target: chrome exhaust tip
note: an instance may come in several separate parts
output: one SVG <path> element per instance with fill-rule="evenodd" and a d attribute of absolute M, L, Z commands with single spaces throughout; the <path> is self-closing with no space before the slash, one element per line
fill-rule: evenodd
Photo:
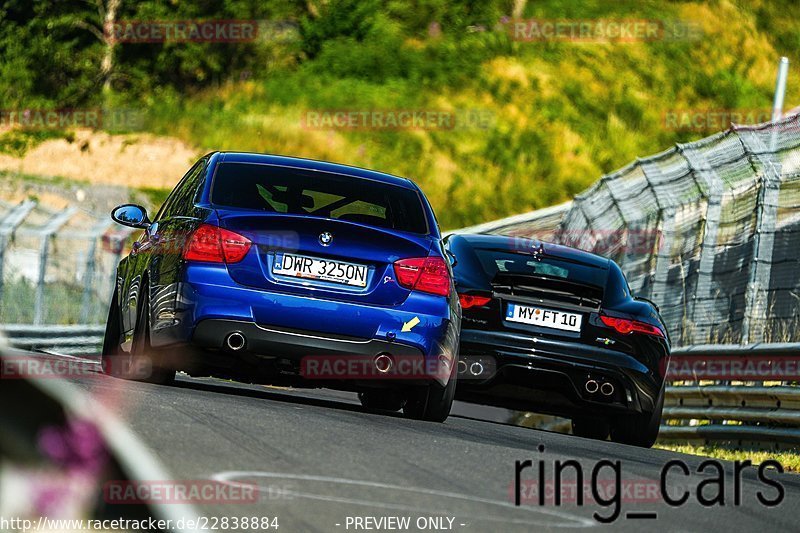
<path fill-rule="evenodd" d="M 611 396 L 614 392 L 614 387 L 611 383 L 607 382 L 604 382 L 600 387 L 600 392 L 605 396 Z"/>
<path fill-rule="evenodd" d="M 473 376 L 478 376 L 482 374 L 484 370 L 484 369 L 483 365 L 479 362 L 476 361 L 471 364 L 469 368 L 470 372 Z"/>
<path fill-rule="evenodd" d="M 598 382 L 592 379 L 586 381 L 585 385 L 585 389 L 588 393 L 593 394 L 597 392 L 599 388 L 599 386 Z"/>
<path fill-rule="evenodd" d="M 243 349 L 246 345 L 246 339 L 241 333 L 237 332 L 233 332 L 226 337 L 225 342 L 226 347 L 231 351 L 235 352 Z"/>
<path fill-rule="evenodd" d="M 375 369 L 381 374 L 385 374 L 389 372 L 392 368 L 394 363 L 392 358 L 387 354 L 380 354 L 375 357 L 374 362 Z"/>
<path fill-rule="evenodd" d="M 458 370 L 458 374 L 461 375 L 467 372 L 467 364 L 464 360 L 459 360 L 457 366 Z"/>

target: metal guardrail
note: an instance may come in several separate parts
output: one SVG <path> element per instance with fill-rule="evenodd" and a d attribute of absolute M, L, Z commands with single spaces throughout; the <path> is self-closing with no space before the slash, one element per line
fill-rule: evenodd
<path fill-rule="evenodd" d="M 709 345 L 678 348 L 673 351 L 673 356 L 682 360 L 696 362 L 700 371 L 693 379 L 687 379 L 685 375 L 678 376 L 682 381 L 675 380 L 667 387 L 662 424 L 659 437 L 660 441 L 680 441 L 705 444 L 714 443 L 728 444 L 737 447 L 755 446 L 776 449 L 784 445 L 800 444 L 800 387 L 792 381 L 781 381 L 792 377 L 787 371 L 800 381 L 797 371 L 800 367 L 800 343 L 762 343 L 744 346 L 734 345 Z M 739 363 L 738 368 L 751 369 L 738 376 L 732 375 L 724 376 L 727 380 L 713 379 L 713 373 L 704 373 L 704 366 L 720 362 Z"/>
<path fill-rule="evenodd" d="M 42 326 L 24 324 L 12 324 L 8 325 L 0 325 L 0 333 L 4 334 L 9 344 L 13 347 L 29 351 L 48 351 L 71 355 L 78 354 L 99 354 L 102 347 L 105 325 L 97 325 Z"/>

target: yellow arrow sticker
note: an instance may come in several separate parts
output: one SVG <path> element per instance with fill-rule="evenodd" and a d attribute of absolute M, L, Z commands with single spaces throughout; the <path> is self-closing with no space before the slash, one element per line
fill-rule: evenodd
<path fill-rule="evenodd" d="M 409 321 L 404 323 L 401 330 L 402 332 L 406 332 L 411 331 L 413 327 L 420 323 L 420 319 L 416 316 L 410 320 Z"/>

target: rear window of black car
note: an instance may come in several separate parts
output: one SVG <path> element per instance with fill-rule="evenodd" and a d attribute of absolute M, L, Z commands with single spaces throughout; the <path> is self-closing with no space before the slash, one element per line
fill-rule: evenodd
<path fill-rule="evenodd" d="M 268 212 L 313 216 L 356 222 L 374 226 L 421 234 L 429 233 L 421 198 L 416 191 L 377 181 L 344 175 L 279 166 L 242 163 L 223 163 L 217 168 L 212 187 L 211 202 L 217 206 L 239 208 Z"/>
<path fill-rule="evenodd" d="M 476 253 L 489 279 L 493 279 L 498 275 L 525 275 L 567 280 L 568 281 L 601 288 L 605 288 L 608 273 L 607 269 L 587 264 L 545 256 L 538 257 L 533 254 L 511 252 L 489 249 L 475 249 Z"/>

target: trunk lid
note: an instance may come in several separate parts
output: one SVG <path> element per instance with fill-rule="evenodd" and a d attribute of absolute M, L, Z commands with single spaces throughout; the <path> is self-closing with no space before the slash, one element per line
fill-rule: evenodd
<path fill-rule="evenodd" d="M 396 283 L 392 263 L 402 258 L 427 256 L 432 244 L 430 237 L 368 226 L 353 222 L 306 216 L 268 213 L 254 214 L 248 212 L 217 210 L 220 226 L 245 236 L 253 242 L 253 249 L 243 261 L 228 265 L 228 271 L 235 281 L 246 286 L 277 292 L 334 300 L 385 306 L 397 305 L 403 302 L 410 292 Z M 351 277 L 351 283 L 345 284 L 334 280 Z M 298 271 L 304 277 L 295 277 Z"/>
<path fill-rule="evenodd" d="M 600 311 L 604 296 L 608 271 L 604 265 L 578 261 L 573 258 L 561 257 L 556 254 L 511 252 L 507 250 L 474 249 L 490 281 L 492 300 L 486 306 L 464 310 L 465 322 L 469 323 L 473 320 L 488 324 L 491 329 L 525 332 L 544 337 L 579 339 L 594 339 L 599 333 L 589 318 Z"/>

